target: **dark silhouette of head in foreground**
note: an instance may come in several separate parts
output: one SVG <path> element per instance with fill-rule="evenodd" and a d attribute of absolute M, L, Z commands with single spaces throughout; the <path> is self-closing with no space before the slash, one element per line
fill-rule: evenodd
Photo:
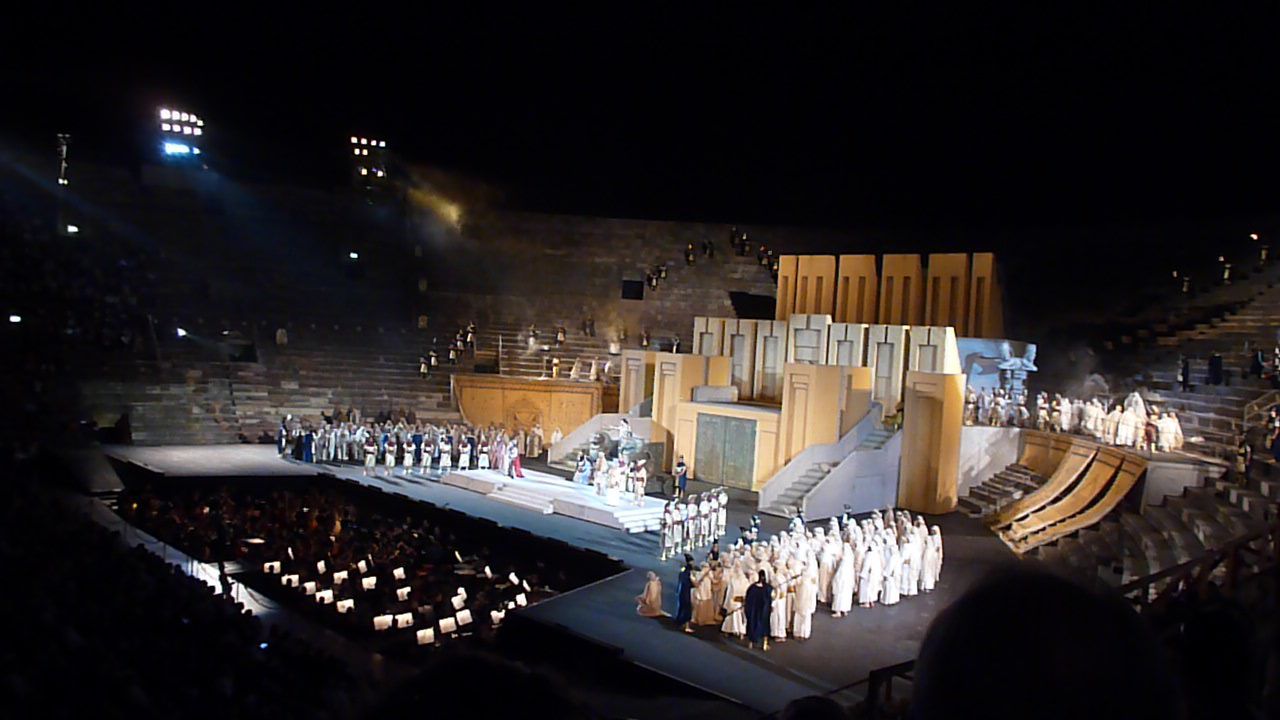
<path fill-rule="evenodd" d="M 981 718 L 985 720 L 1015 719 L 1166 720 L 1183 717 L 1181 697 L 1160 646 L 1142 619 L 1119 596 L 1103 596 L 1056 576 L 1019 570 L 992 576 L 967 592 L 935 619 L 926 636 L 917 661 L 910 716 L 914 720 Z"/>
<path fill-rule="evenodd" d="M 488 718 L 537 717 L 573 719 L 591 717 L 590 711 L 576 698 L 549 677 L 493 655 L 477 652 L 444 653 L 419 673 L 403 682 L 366 715 L 367 719 L 420 717 L 453 718 Z"/>

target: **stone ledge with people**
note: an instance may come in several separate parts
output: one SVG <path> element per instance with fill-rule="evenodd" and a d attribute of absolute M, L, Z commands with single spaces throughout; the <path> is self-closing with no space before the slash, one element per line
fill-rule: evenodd
<path fill-rule="evenodd" d="M 1027 408 L 1025 394 L 1014 397 L 1003 389 L 976 391 L 970 386 L 966 393 L 964 423 L 970 426 L 1015 427 L 1057 433 L 1083 435 L 1105 445 L 1132 448 L 1140 452 L 1173 452 L 1182 449 L 1186 440 L 1176 412 L 1172 409 L 1161 411 L 1157 406 L 1148 404 L 1137 391 L 1132 392 L 1120 403 L 1111 405 L 1109 400 L 1095 397 L 1085 400 L 1055 394 L 1051 401 L 1048 392 L 1041 391 L 1036 397 L 1033 412 Z"/>

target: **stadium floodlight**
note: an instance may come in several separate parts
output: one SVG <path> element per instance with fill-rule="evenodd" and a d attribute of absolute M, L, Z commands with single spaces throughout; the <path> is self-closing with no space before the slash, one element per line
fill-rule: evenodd
<path fill-rule="evenodd" d="M 360 144 L 362 145 L 366 145 L 369 143 L 368 142 L 367 138 L 360 138 Z"/>
<path fill-rule="evenodd" d="M 176 330 L 177 337 L 182 338 L 187 336 L 188 334 L 186 330 L 180 327 L 179 326 Z"/>
<path fill-rule="evenodd" d="M 353 148 L 353 155 L 358 156 L 360 155 L 360 149 L 358 148 Z"/>
<path fill-rule="evenodd" d="M 380 141 L 379 143 L 379 147 L 381 147 L 385 148 L 386 146 L 386 141 Z"/>
<path fill-rule="evenodd" d="M 66 234 L 78 234 L 79 230 L 78 226 L 74 224 L 66 224 Z"/>
<path fill-rule="evenodd" d="M 159 111 L 159 117 L 163 120 L 167 120 L 171 119 L 173 114 L 170 110 L 162 107 Z"/>
<path fill-rule="evenodd" d="M 352 260 L 358 260 L 359 258 L 359 253 L 354 251 L 350 252 L 349 251 L 348 257 Z"/>
<path fill-rule="evenodd" d="M 168 155 L 182 155 L 191 154 L 192 148 L 186 144 L 171 142 L 164 142 L 163 147 L 164 153 Z"/>
<path fill-rule="evenodd" d="M 66 178 L 58 178 L 58 184 L 64 186 L 65 186 L 69 185 L 69 180 Z"/>
<path fill-rule="evenodd" d="M 197 136 L 203 135 L 203 131 L 201 127 L 197 127 L 193 129 L 193 134 Z"/>
<path fill-rule="evenodd" d="M 12 324 L 17 324 L 22 322 L 22 316 L 15 314 L 10 314 L 8 317 L 8 321 Z"/>
<path fill-rule="evenodd" d="M 364 167 L 360 167 L 359 170 L 360 174 L 363 176 L 368 174 L 368 170 Z"/>

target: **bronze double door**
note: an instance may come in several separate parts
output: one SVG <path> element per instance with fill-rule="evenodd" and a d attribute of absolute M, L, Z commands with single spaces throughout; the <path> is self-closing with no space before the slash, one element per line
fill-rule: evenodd
<path fill-rule="evenodd" d="M 757 421 L 704 413 L 699 413 L 697 420 L 697 438 L 694 470 L 696 478 L 701 481 L 750 490 L 753 484 L 754 461 Z"/>

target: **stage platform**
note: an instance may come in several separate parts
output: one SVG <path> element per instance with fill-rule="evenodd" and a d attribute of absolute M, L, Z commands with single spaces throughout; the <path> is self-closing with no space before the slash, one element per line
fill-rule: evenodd
<path fill-rule="evenodd" d="M 154 473 L 169 477 L 254 477 L 313 476 L 324 466 L 288 462 L 281 459 L 274 445 L 248 444 L 231 444 L 227 445 L 181 446 L 147 446 L 107 445 L 102 448 L 107 457 L 136 465 Z"/>
<path fill-rule="evenodd" d="M 562 477 L 525 468 L 523 478 L 510 478 L 494 470 L 452 471 L 442 479 L 444 484 L 462 488 L 483 494 L 495 500 L 547 514 L 558 514 L 634 533 L 659 530 L 664 506 L 664 501 L 646 496 L 639 505 L 628 495 L 608 499 L 597 494 L 595 487 L 572 482 Z"/>
<path fill-rule="evenodd" d="M 837 694 L 847 701 L 861 696 L 860 684 L 871 670 L 914 658 L 930 622 L 944 608 L 991 569 L 1017 561 L 1014 555 L 979 522 L 957 513 L 929 519 L 942 527 L 947 559 L 936 591 L 907 599 L 892 607 L 856 608 L 846 618 L 834 619 L 823 605 L 814 616 L 812 639 L 774 644 L 768 652 L 749 649 L 708 626 L 692 634 L 683 633 L 668 620 L 637 616 L 633 598 L 643 590 L 646 571 L 656 571 L 664 580 L 664 608 L 674 611 L 677 560 L 659 561 L 656 533 L 626 533 L 612 526 L 510 502 L 445 480 L 439 472 L 364 476 L 360 467 L 301 463 L 280 459 L 270 445 L 190 448 L 110 448 L 108 455 L 122 462 L 144 461 L 151 470 L 173 478 L 198 475 L 201 468 L 246 478 L 307 475 L 330 476 L 454 510 L 609 555 L 630 567 L 625 573 L 552 598 L 523 610 L 521 617 L 615 650 L 621 658 L 762 714 L 778 712 L 789 700 L 815 694 Z M 733 542 L 755 511 L 756 495 L 731 489 L 727 542 Z M 786 519 L 762 516 L 762 529 L 766 536 L 785 529 Z M 704 489 L 701 483 L 692 483 L 691 491 Z"/>

